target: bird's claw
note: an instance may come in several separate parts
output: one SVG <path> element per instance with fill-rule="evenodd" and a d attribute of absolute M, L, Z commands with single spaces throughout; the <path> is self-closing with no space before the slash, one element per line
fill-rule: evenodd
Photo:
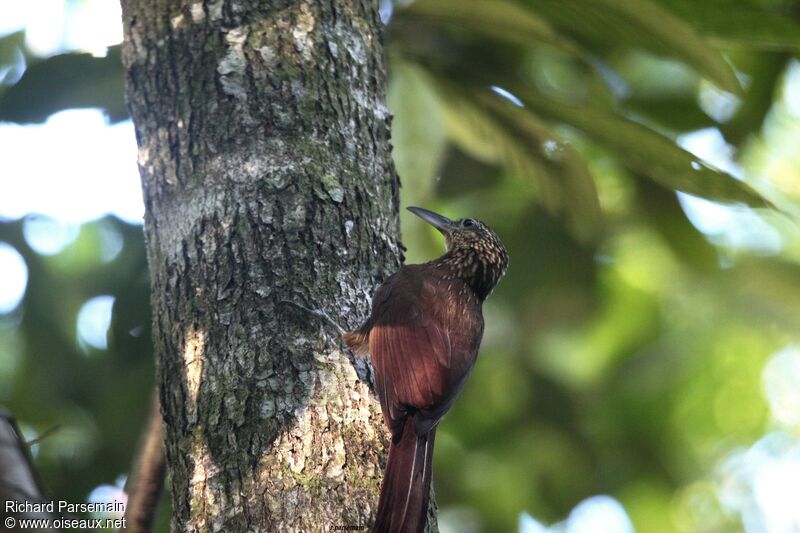
<path fill-rule="evenodd" d="M 342 327 L 328 315 L 328 313 L 321 309 L 313 309 L 309 308 L 290 300 L 281 300 L 278 304 L 288 304 L 300 309 L 308 313 L 318 317 L 324 320 L 335 328 L 341 337 L 347 331 Z"/>

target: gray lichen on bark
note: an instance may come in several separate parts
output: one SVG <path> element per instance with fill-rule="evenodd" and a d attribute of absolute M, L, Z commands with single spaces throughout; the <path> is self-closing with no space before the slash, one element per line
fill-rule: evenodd
<path fill-rule="evenodd" d="M 369 525 L 375 508 L 387 441 L 380 413 L 365 380 L 364 363 L 351 360 L 329 326 L 279 303 L 286 299 L 328 310 L 340 323 L 354 326 L 365 316 L 374 287 L 398 267 L 402 257 L 397 218 L 399 185 L 390 155 L 390 117 L 385 106 L 385 69 L 377 2 L 353 0 L 261 1 L 256 0 L 156 1 L 122 0 L 125 35 L 123 57 L 127 71 L 130 109 L 135 122 L 146 211 L 145 231 L 151 272 L 155 346 L 173 500 L 174 531 L 323 531 L 335 525 Z"/>

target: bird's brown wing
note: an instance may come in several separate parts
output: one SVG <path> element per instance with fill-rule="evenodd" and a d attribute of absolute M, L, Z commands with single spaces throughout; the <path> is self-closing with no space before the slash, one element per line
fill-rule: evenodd
<path fill-rule="evenodd" d="M 451 360 L 451 346 L 448 330 L 429 312 L 424 312 L 425 299 L 421 291 L 408 290 L 402 291 L 392 290 L 391 305 L 384 308 L 381 304 L 383 298 L 389 299 L 390 295 L 376 295 L 373 317 L 374 321 L 369 337 L 369 347 L 376 373 L 376 387 L 386 422 L 394 435 L 402 429 L 406 416 L 411 413 L 434 410 L 446 400 Z"/>

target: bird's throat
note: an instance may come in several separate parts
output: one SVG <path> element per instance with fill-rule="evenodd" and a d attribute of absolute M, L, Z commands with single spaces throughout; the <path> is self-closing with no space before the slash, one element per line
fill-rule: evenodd
<path fill-rule="evenodd" d="M 464 281 L 481 301 L 485 300 L 492 292 L 503 273 L 502 269 L 495 268 L 487 258 L 471 249 L 458 249 L 449 251 L 438 259 L 432 262 L 443 269 L 448 277 L 458 278 Z"/>

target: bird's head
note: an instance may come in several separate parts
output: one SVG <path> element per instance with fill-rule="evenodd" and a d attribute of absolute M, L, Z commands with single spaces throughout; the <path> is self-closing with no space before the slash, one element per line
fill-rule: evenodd
<path fill-rule="evenodd" d="M 484 223 L 478 220 L 469 218 L 453 220 L 431 211 L 417 207 L 411 207 L 407 209 L 433 226 L 445 236 L 447 251 L 441 262 L 451 266 L 459 277 L 466 280 L 482 298 L 486 297 L 505 273 L 508 265 L 508 255 L 505 248 L 496 233 Z"/>

